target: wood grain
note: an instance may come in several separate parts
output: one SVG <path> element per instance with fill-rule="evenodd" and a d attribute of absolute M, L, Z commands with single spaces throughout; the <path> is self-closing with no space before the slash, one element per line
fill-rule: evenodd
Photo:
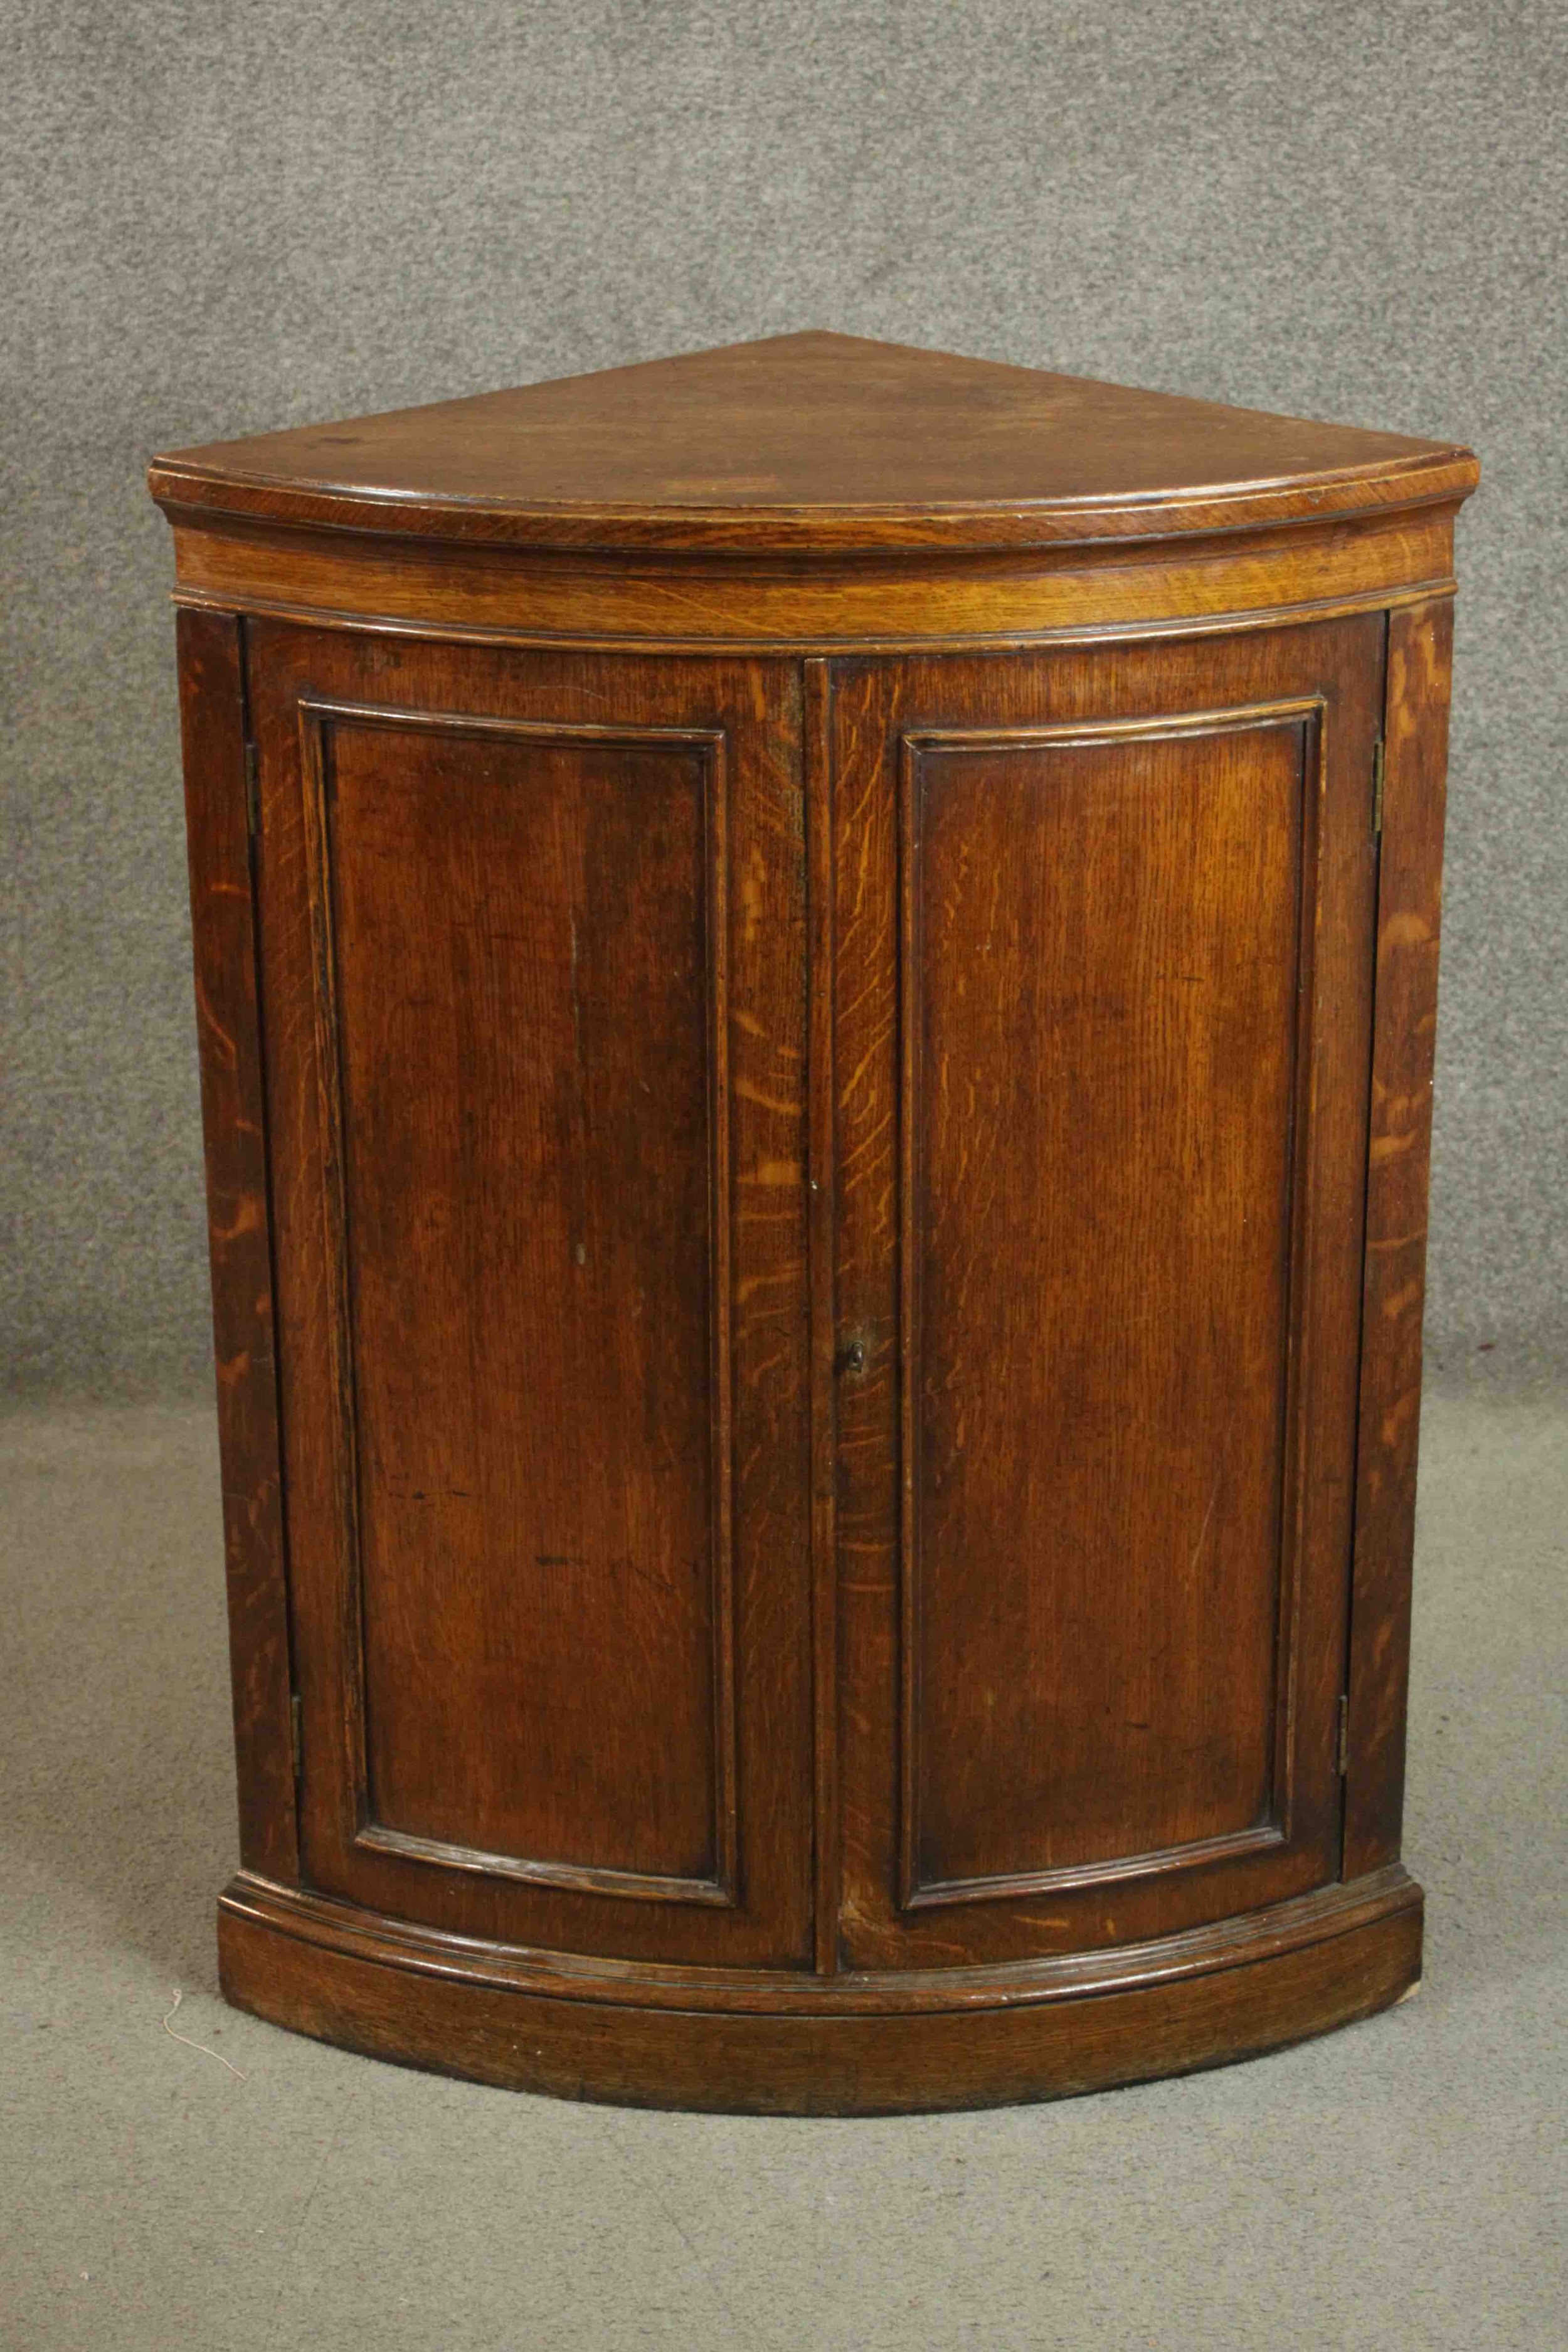
<path fill-rule="evenodd" d="M 725 794 L 721 734 L 662 730 L 572 729 L 305 702 L 311 904 L 321 985 L 318 1052 L 331 1097 L 342 1349 L 352 1383 L 365 1759 L 361 1836 L 387 1848 L 574 1885 L 596 1872 L 619 1892 L 732 1899 L 734 1853 L 730 1212 Z M 615 1746 L 598 1737 L 605 1688 L 626 1699 Z"/>
<path fill-rule="evenodd" d="M 258 625 L 257 708 L 273 963 L 283 1349 L 305 1737 L 305 1845 L 315 1883 L 457 1931 L 661 1955 L 703 1948 L 694 1916 L 723 1919 L 737 1960 L 798 1960 L 811 1946 L 810 1689 L 805 890 L 797 679 L 793 671 L 382 646 Z"/>
<path fill-rule="evenodd" d="M 1346 1786 L 1344 1866 L 1347 1876 L 1377 1868 L 1399 1854 L 1403 1807 L 1434 1057 L 1436 1034 L 1452 609 L 1446 601 L 1392 616 L 1388 642 L 1384 822 L 1379 870 L 1375 1032 L 1373 1067 L 1355 1550 L 1349 1677 L 1349 1769 Z"/>
<path fill-rule="evenodd" d="M 1230 717 L 906 736 L 901 782 L 903 1123 L 901 1223 L 904 1905 L 1038 1891 L 1279 1842 L 1289 1801 L 1278 1749 L 1288 1726 L 1290 1500 L 1284 1492 L 1290 1348 L 1298 1077 L 1310 1050 L 1321 705 L 1310 700 Z"/>
<path fill-rule="evenodd" d="M 837 1390 L 841 1371 L 835 1276 L 837 1068 L 833 992 L 834 938 L 832 676 L 826 660 L 805 664 L 804 786 L 806 815 L 809 973 L 807 1070 L 812 1420 L 815 1933 L 817 1972 L 830 1976 L 837 1969 L 839 1885 L 838 1633 L 838 1569 L 837 1519 Z"/>
<path fill-rule="evenodd" d="M 1176 634 L 1380 610 L 1403 593 L 1430 594 L 1452 584 L 1453 506 L 1180 540 L 1169 547 L 1064 545 L 1012 552 L 824 557 L 807 565 L 786 556 L 626 557 L 386 541 L 372 534 L 247 525 L 195 529 L 175 514 L 179 593 L 232 608 L 435 635 L 594 643 L 633 640 L 674 651 L 708 646 L 830 652 L 847 646 L 1007 642 L 1022 636 Z"/>
<path fill-rule="evenodd" d="M 152 478 L 174 528 L 244 1866 L 219 1903 L 225 1990 L 258 2014 L 384 2056 L 560 2094 L 767 2113 L 877 2113 L 1045 2096 L 1226 2061 L 1371 2012 L 1419 1978 L 1422 1898 L 1398 1864 L 1454 519 L 1478 472 L 1468 451 L 813 334 L 160 459 Z M 1387 736 L 1382 850 L 1373 782 Z"/>
<path fill-rule="evenodd" d="M 1168 1931 L 1319 1884 L 1337 1871 L 1340 1794 L 1334 1758 L 1351 1525 L 1375 859 L 1370 818 L 1384 634 L 1375 619 L 1213 646 L 836 666 L 840 1325 L 865 1344 L 865 1370 L 840 1392 L 846 1960 L 858 1966 L 962 1965 Z M 912 747 L 957 731 L 976 736 L 911 862 Z M 1244 714 L 1269 701 L 1323 705 L 1321 790 L 1295 722 L 1248 736 Z M 1230 706 L 1237 734 L 1184 747 L 1173 717 Z M 1056 730 L 1057 751 L 996 748 L 999 733 Z M 1131 731 L 1069 754 L 1067 740 L 1119 719 Z M 1143 1766 L 1134 1721 L 1160 1722 L 1158 1767 Z M 1297 1038 L 1297 987 L 1312 1019 Z"/>
<path fill-rule="evenodd" d="M 1475 458 L 1456 445 L 1296 419 L 849 336 L 806 332 L 447 403 L 177 452 L 153 460 L 151 487 L 165 505 L 384 533 L 519 544 L 634 549 L 992 546 L 1164 536 L 1460 499 L 1475 484 Z"/>
<path fill-rule="evenodd" d="M 298 1872 L 288 1595 L 280 1480 L 266 1110 L 259 1031 L 257 936 L 247 803 L 243 624 L 232 617 L 181 612 L 177 622 L 184 782 L 203 1115 L 241 1859 L 247 1866 L 287 1881 Z"/>
<path fill-rule="evenodd" d="M 1224 1921 L 1098 1952 L 1050 1955 L 1005 1966 L 843 1971 L 830 1977 L 793 1969 L 734 1969 L 522 1948 L 376 1916 L 342 1898 L 239 1871 L 219 1895 L 219 1915 L 262 1922 L 298 1940 L 411 1972 L 598 2005 L 687 2009 L 703 2014 L 807 2016 L 921 2014 L 1074 2000 L 1086 1994 L 1150 1985 L 1272 1958 L 1368 1925 L 1394 1910 L 1420 1907 L 1423 1896 L 1401 1864 L 1394 1864 L 1349 1884 L 1337 1882 Z"/>
<path fill-rule="evenodd" d="M 942 2007 L 846 2006 L 843 1979 L 830 1988 L 837 2014 L 798 1997 L 792 2010 L 700 2007 L 688 1990 L 672 2007 L 640 1986 L 636 2002 L 615 2004 L 580 1985 L 575 1999 L 489 1972 L 484 1955 L 429 1955 L 270 1903 L 264 1890 L 237 1885 L 220 1909 L 220 1975 L 228 2000 L 272 2021 L 363 2052 L 491 2083 L 571 2097 L 707 2111 L 811 2115 L 884 2114 L 984 2106 L 1065 2095 L 1242 2059 L 1368 2015 L 1401 1998 L 1419 1978 L 1420 1895 L 1399 1873 L 1391 1883 L 1328 1902 L 1294 1926 L 1283 1906 L 1257 1931 L 1240 1922 L 1233 1948 L 1157 1958 L 1098 1990 L 1084 1981 L 1052 1989 L 970 1985 Z"/>

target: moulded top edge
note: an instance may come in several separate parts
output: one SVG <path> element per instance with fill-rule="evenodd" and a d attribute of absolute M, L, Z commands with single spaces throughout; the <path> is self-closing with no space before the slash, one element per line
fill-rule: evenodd
<path fill-rule="evenodd" d="M 1458 445 L 1314 422 L 838 335 L 810 333 L 167 454 L 150 466 L 153 496 L 186 520 L 250 518 L 312 528 L 532 547 L 787 551 L 1015 548 L 1076 541 L 1152 539 L 1324 520 L 1465 498 L 1479 478 L 1475 455 Z"/>

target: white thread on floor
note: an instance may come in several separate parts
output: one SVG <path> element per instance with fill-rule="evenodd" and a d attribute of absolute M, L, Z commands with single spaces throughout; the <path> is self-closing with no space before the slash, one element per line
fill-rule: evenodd
<path fill-rule="evenodd" d="M 183 1996 L 182 1990 L 176 1986 L 173 1990 L 172 2005 L 162 2021 L 164 2032 L 173 2039 L 189 2047 L 216 2059 L 242 2082 L 247 2079 L 246 2074 L 223 2055 L 177 2032 L 172 2027 L 170 2021 L 179 2008 Z"/>

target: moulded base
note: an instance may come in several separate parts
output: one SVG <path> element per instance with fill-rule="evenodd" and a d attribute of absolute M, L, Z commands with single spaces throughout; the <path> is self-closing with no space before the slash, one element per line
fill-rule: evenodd
<path fill-rule="evenodd" d="M 994 1969 L 823 1979 L 774 1972 L 660 1968 L 535 1954 L 447 1936 L 241 1874 L 219 1898 L 222 1987 L 229 2001 L 265 2019 L 364 2053 L 508 2087 L 621 2104 L 725 2112 L 843 2115 L 959 2109 L 1059 2096 L 1235 2062 L 1364 2017 L 1403 1998 L 1420 1979 L 1422 1892 L 1397 1864 L 1373 1875 L 1200 1931 L 1120 1950 Z"/>

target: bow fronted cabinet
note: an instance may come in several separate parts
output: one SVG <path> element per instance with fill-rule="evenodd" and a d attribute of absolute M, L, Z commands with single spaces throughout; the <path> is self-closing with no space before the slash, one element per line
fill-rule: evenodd
<path fill-rule="evenodd" d="M 535 2090 L 689 2106 L 826 2113 L 967 2105 L 1070 2092 L 1232 2060 L 1371 2013 L 1418 1981 L 1422 1901 L 1399 1853 L 1455 516 L 1478 475 L 1467 450 L 815 332 L 157 459 L 151 486 L 174 525 L 238 1760 L 242 1867 L 219 1900 L 223 1984 L 241 2007 L 362 2051 Z"/>

